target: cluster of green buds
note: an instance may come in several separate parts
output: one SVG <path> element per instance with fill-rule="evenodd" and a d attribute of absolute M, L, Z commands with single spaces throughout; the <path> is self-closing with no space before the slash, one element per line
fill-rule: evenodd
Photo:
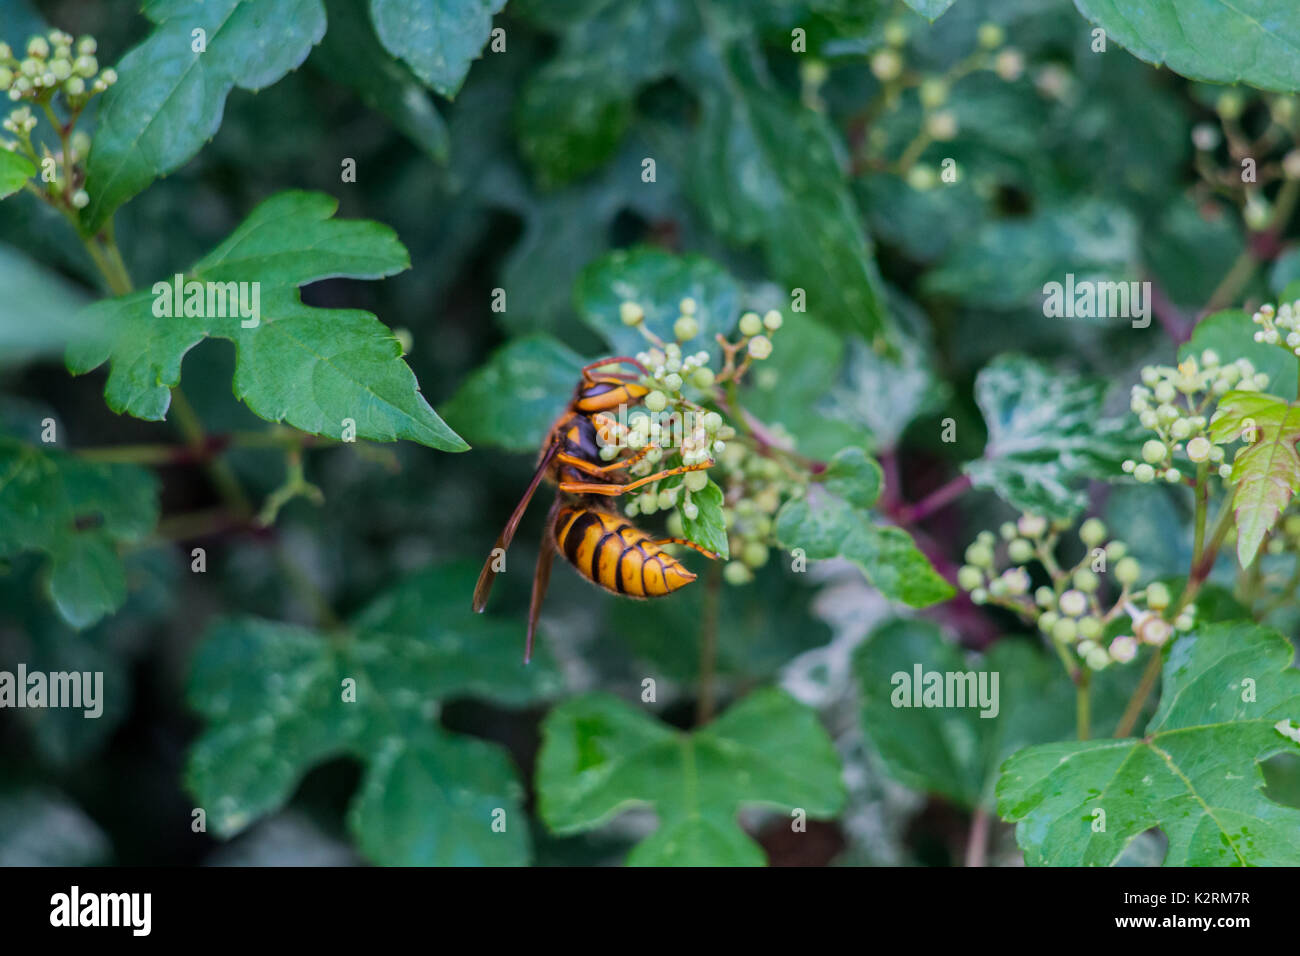
<path fill-rule="evenodd" d="M 85 179 L 84 165 L 92 144 L 89 135 L 74 128 L 88 101 L 118 81 L 115 69 L 100 70 L 95 54 L 98 44 L 88 35 L 75 41 L 70 35 L 56 29 L 45 36 L 33 36 L 27 43 L 25 56 L 20 58 L 6 43 L 0 43 L 0 91 L 6 91 L 11 101 L 27 101 L 12 110 L 3 122 L 3 130 L 16 138 L 0 138 L 0 147 L 23 156 L 40 169 L 51 159 L 54 164 L 54 176 L 41 175 L 44 191 L 36 190 L 41 197 L 73 219 L 77 211 L 89 205 L 90 197 L 82 186 Z M 59 148 L 53 153 L 42 143 L 39 150 L 31 137 L 39 122 L 32 105 L 45 113 L 59 139 Z M 55 96 L 61 93 L 63 118 L 55 107 Z"/>
<path fill-rule="evenodd" d="M 117 81 L 116 71 L 110 68 L 101 71 L 96 56 L 97 45 L 94 37 L 84 36 L 77 40 L 62 31 L 54 30 L 46 36 L 32 36 L 26 46 L 26 55 L 21 57 L 7 44 L 0 42 L 0 91 L 6 91 L 11 101 L 26 99 L 47 103 L 54 92 L 62 91 L 71 112 L 78 112 L 96 93 L 101 93 Z"/>
<path fill-rule="evenodd" d="M 732 559 L 724 569 L 724 577 L 730 584 L 741 585 L 753 580 L 754 571 L 766 564 L 774 541 L 773 533 L 775 514 L 786 500 L 803 493 L 804 484 L 775 458 L 760 453 L 737 441 L 729 445 L 719 464 L 720 481 L 727 504 L 723 511 L 728 532 L 729 548 Z M 793 441 L 778 424 L 769 429 L 769 439 L 793 446 Z"/>
<path fill-rule="evenodd" d="M 1231 390 L 1256 391 L 1267 386 L 1270 380 L 1265 373 L 1257 372 L 1250 360 L 1242 359 L 1224 364 L 1214 350 L 1206 349 L 1198 357 L 1190 356 L 1177 366 L 1145 366 L 1141 373 L 1142 384 L 1132 386 L 1130 406 L 1144 427 L 1154 431 L 1157 437 L 1146 441 L 1141 450 L 1142 461 L 1124 460 L 1122 469 L 1143 484 L 1162 480 L 1172 483 L 1182 482 L 1185 476 L 1176 457 L 1181 454 L 1192 464 L 1191 472 L 1205 463 L 1216 469 L 1220 478 L 1227 480 L 1233 468 L 1225 460 L 1225 448 L 1211 438 L 1208 428 L 1217 399 Z"/>
<path fill-rule="evenodd" d="M 976 604 L 996 605 L 1014 612 L 1045 634 L 1062 654 L 1069 653 L 1095 671 L 1135 659 L 1140 643 L 1158 647 L 1168 641 L 1174 631 L 1189 631 L 1195 624 L 1195 605 L 1180 611 L 1172 623 L 1163 616 L 1171 605 L 1169 589 L 1158 581 L 1136 590 L 1143 569 L 1122 540 L 1110 538 L 1105 524 L 1095 517 L 1085 520 L 1077 531 L 1084 555 L 1073 567 L 1064 567 L 1057 561 L 1057 547 L 1070 522 L 1049 522 L 1041 516 L 1023 513 L 1016 522 L 1003 523 L 997 536 L 991 531 L 981 532 L 965 552 L 966 563 L 958 571 L 958 582 Z M 1111 600 L 1103 600 L 1103 575 L 1109 573 L 1119 588 L 1110 587 Z M 1036 564 L 1051 582 L 1034 587 L 1031 569 Z"/>
<path fill-rule="evenodd" d="M 936 187 L 943 179 L 934 166 L 916 161 L 931 143 L 953 141 L 961 130 L 957 114 L 948 104 L 952 87 L 961 79 L 978 71 L 989 70 L 1007 82 L 1018 81 L 1025 71 L 1025 57 L 1019 49 L 1005 45 L 1005 30 L 997 23 L 987 22 L 978 27 L 975 50 L 943 73 L 928 73 L 909 70 L 905 56 L 909 33 L 908 27 L 901 19 L 887 22 L 883 30 L 884 45 L 872 55 L 869 64 L 872 73 L 882 86 L 881 95 L 886 109 L 893 110 L 901 103 L 903 90 L 915 88 L 922 111 L 921 129 L 895 164 L 876 159 L 879 168 L 893 168 L 914 190 L 927 191 Z M 869 151 L 879 152 L 888 143 L 888 132 L 877 124 L 868 135 Z"/>
<path fill-rule="evenodd" d="M 767 562 L 772 540 L 773 516 L 796 483 L 778 462 L 737 440 L 737 429 L 713 406 L 724 407 L 724 390 L 741 381 L 754 365 L 771 357 L 774 338 L 785 322 L 779 310 L 742 313 L 733 336 L 716 335 L 720 364 L 707 349 L 690 350 L 701 333 L 697 301 L 686 297 L 678 303 L 678 315 L 672 324 L 673 341 L 666 341 L 645 325 L 645 308 L 636 301 L 623 301 L 618 312 L 622 323 L 639 329 L 648 346 L 634 356 L 647 369 L 639 383 L 651 390 L 623 423 L 606 414 L 596 419 L 601 458 L 610 462 L 629 447 L 643 456 L 627 470 L 633 478 L 672 467 L 707 464 L 711 467 L 665 478 L 649 485 L 624 506 L 628 517 L 666 512 L 668 532 L 675 537 L 686 537 L 685 522 L 698 519 L 699 508 L 693 497 L 715 480 L 723 494 L 722 515 L 732 558 L 724 568 L 724 579 L 737 586 L 753 580 L 753 571 Z M 766 440 L 794 444 L 778 427 L 770 430 Z"/>
<path fill-rule="evenodd" d="M 1253 315 L 1253 321 L 1262 328 L 1254 333 L 1254 340 L 1259 343 L 1279 345 L 1300 358 L 1300 300 L 1292 303 L 1283 303 L 1276 308 L 1271 304 L 1264 304 Z"/>

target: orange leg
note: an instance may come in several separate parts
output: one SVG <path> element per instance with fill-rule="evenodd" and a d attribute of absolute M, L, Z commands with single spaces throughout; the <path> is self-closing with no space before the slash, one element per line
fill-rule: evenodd
<path fill-rule="evenodd" d="M 644 374 L 648 374 L 648 370 L 636 358 L 625 356 L 615 356 L 591 363 L 585 366 L 581 370 L 581 375 L 584 380 L 590 381 L 590 373 L 592 370 L 614 364 L 629 364 L 638 369 Z"/>
<path fill-rule="evenodd" d="M 593 476 L 601 476 L 631 466 L 644 457 L 650 451 L 653 446 L 647 445 L 633 456 L 613 462 L 607 465 L 599 466 L 594 465 L 589 462 L 566 453 L 560 453 L 556 456 L 558 460 Z"/>
<path fill-rule="evenodd" d="M 620 496 L 639 487 L 674 475 L 706 469 L 716 463 L 712 459 L 695 465 L 677 467 L 648 475 L 627 484 L 575 482 L 562 482 L 558 485 L 562 491 L 577 494 L 596 494 L 610 496 Z"/>
<path fill-rule="evenodd" d="M 694 542 L 687 539 L 674 537 L 655 539 L 652 543 L 661 546 L 667 544 L 674 544 L 686 546 L 698 552 L 711 560 L 719 560 L 719 555 L 704 548 Z"/>

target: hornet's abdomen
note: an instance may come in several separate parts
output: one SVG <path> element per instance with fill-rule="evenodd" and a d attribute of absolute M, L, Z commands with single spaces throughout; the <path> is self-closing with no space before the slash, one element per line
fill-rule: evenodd
<path fill-rule="evenodd" d="M 599 510 L 562 507 L 557 514 L 553 530 L 557 548 L 582 576 L 610 592 L 627 596 L 647 598 L 666 595 L 695 580 L 696 575 L 659 547 L 651 536 L 615 514 Z"/>

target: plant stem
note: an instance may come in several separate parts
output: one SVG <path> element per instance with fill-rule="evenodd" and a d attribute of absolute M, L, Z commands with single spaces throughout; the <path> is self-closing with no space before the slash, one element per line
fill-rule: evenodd
<path fill-rule="evenodd" d="M 701 726 L 712 718 L 714 710 L 714 685 L 716 661 L 716 650 L 720 595 L 722 583 L 721 565 L 716 562 L 710 564 L 705 585 L 700 641 L 699 682 L 699 693 L 697 701 L 696 723 Z"/>
<path fill-rule="evenodd" d="M 958 498 L 973 485 L 969 475 L 963 474 L 950 480 L 914 504 L 901 506 L 896 516 L 900 524 L 910 524 L 923 520 Z"/>
<path fill-rule="evenodd" d="M 251 506 L 236 476 L 224 460 L 212 457 L 205 462 L 205 468 L 222 498 L 235 514 L 247 517 L 251 512 Z M 207 434 L 198 416 L 178 385 L 171 390 L 171 409 L 175 414 L 175 423 L 195 454 L 200 456 L 208 442 Z"/>
<path fill-rule="evenodd" d="M 1171 621 L 1193 600 L 1212 569 L 1223 539 L 1232 524 L 1232 511 L 1230 499 L 1225 498 L 1208 543 L 1202 550 L 1195 554 L 1187 583 L 1178 600 L 1165 616 Z M 1157 649 L 1132 696 L 1114 733 L 1115 737 L 1127 737 L 1131 732 L 1160 674 L 1162 663 L 1162 649 Z"/>
<path fill-rule="evenodd" d="M 1250 280 L 1254 276 L 1259 264 L 1253 249 L 1248 244 L 1235 261 L 1208 299 L 1204 314 L 1209 314 L 1225 307 Z"/>
<path fill-rule="evenodd" d="M 983 867 L 985 864 L 990 823 L 990 815 L 987 809 L 981 805 L 977 805 L 973 812 L 967 841 L 965 863 L 965 867 Z"/>
<path fill-rule="evenodd" d="M 1197 465 L 1195 488 L 1195 523 L 1193 557 L 1193 563 L 1199 560 L 1203 549 L 1208 505 L 1208 482 L 1207 478 L 1208 466 L 1206 462 L 1202 462 Z"/>

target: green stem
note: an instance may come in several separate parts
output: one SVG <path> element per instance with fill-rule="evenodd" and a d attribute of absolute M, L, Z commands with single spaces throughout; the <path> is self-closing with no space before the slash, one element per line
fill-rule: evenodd
<path fill-rule="evenodd" d="M 1205 308 L 1207 314 L 1218 311 L 1235 299 L 1238 293 L 1253 277 L 1259 265 L 1258 261 L 1253 251 L 1249 246 L 1238 256 L 1230 269 L 1212 293 Z"/>
<path fill-rule="evenodd" d="M 1208 466 L 1206 462 L 1202 462 L 1197 465 L 1195 495 L 1195 523 L 1193 557 L 1193 563 L 1199 560 L 1203 549 L 1208 505 Z"/>
<path fill-rule="evenodd" d="M 1168 620 L 1175 620 L 1181 611 L 1190 604 L 1209 575 L 1223 540 L 1232 524 L 1232 511 L 1230 499 L 1226 496 L 1207 545 L 1194 557 L 1186 585 L 1178 600 L 1166 614 Z M 1161 649 L 1157 649 L 1132 696 L 1116 729 L 1114 736 L 1120 738 L 1129 736 L 1160 674 L 1162 663 Z"/>
<path fill-rule="evenodd" d="M 205 468 L 219 493 L 231 511 L 238 515 L 246 517 L 251 514 L 251 506 L 237 478 L 227 463 L 219 458 L 211 458 L 205 462 Z M 207 434 L 197 414 L 179 386 L 174 386 L 171 393 L 171 410 L 174 414 L 174 422 L 196 455 L 202 455 L 207 443 Z"/>

